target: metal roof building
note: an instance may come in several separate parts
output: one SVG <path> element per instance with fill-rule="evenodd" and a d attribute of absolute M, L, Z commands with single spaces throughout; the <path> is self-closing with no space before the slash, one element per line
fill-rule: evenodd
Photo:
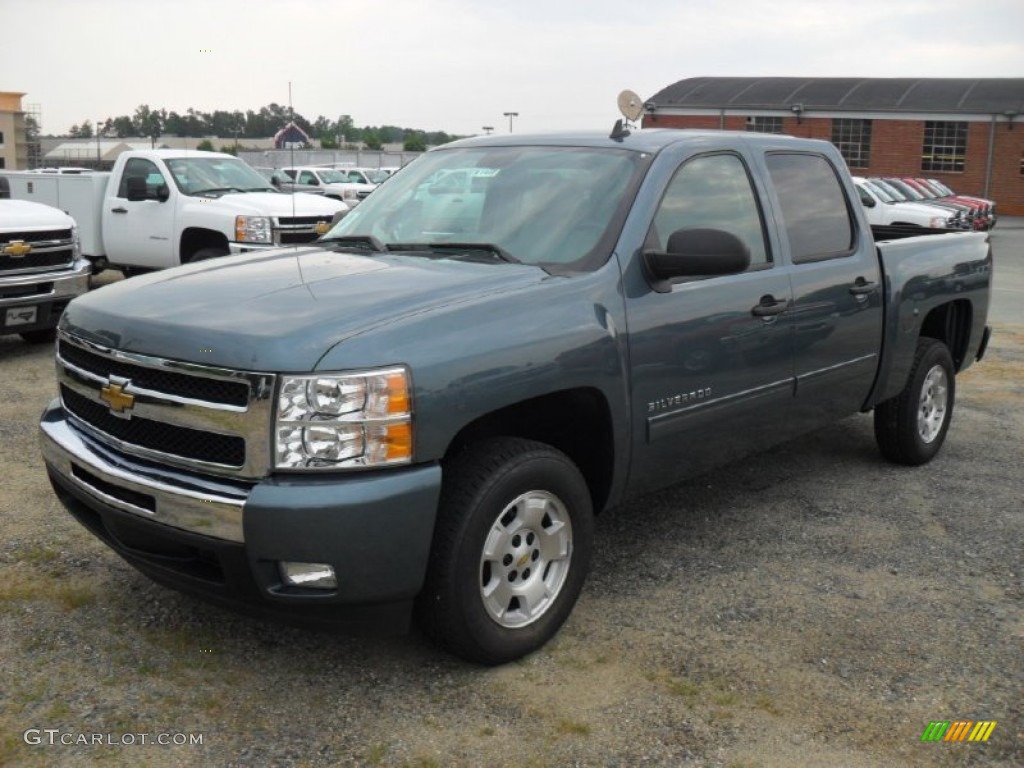
<path fill-rule="evenodd" d="M 851 168 L 860 175 L 898 175 L 938 177 L 960 192 L 995 198 L 1004 213 L 1024 215 L 1024 125 L 1024 78 L 692 77 L 675 82 L 646 99 L 643 127 L 688 127 L 762 131 L 825 139 L 837 144 Z"/>

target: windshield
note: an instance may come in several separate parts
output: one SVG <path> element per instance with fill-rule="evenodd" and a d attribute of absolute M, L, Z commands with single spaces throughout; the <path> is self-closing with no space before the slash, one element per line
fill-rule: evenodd
<path fill-rule="evenodd" d="M 887 192 L 885 188 L 871 181 L 864 182 L 865 186 L 869 187 L 884 203 L 891 203 L 896 202 L 892 196 Z"/>
<path fill-rule="evenodd" d="M 432 246 L 441 251 L 446 243 L 485 246 L 488 251 L 500 252 L 505 259 L 548 268 L 577 269 L 595 268 L 610 256 L 610 245 L 603 241 L 615 231 L 613 225 L 625 214 L 644 156 L 627 150 L 532 146 L 484 147 L 433 151 L 422 156 L 363 201 L 323 238 L 365 239 L 390 250 L 429 251 Z"/>
<path fill-rule="evenodd" d="M 345 183 L 349 181 L 348 176 L 345 174 L 336 170 L 330 169 L 321 170 L 317 169 L 316 173 L 323 183 Z"/>
<path fill-rule="evenodd" d="M 389 176 L 388 172 L 381 170 L 368 170 L 364 172 L 370 183 L 379 184 L 386 180 Z"/>
<path fill-rule="evenodd" d="M 242 161 L 232 157 L 204 157 L 198 155 L 166 160 L 177 187 L 185 194 L 190 195 L 221 193 L 236 191 L 244 192 L 274 190 L 268 184 L 267 180 L 251 167 Z"/>

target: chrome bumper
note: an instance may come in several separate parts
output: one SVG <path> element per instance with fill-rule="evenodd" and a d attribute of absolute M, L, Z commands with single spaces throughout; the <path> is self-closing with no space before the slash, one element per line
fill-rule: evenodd
<path fill-rule="evenodd" d="M 243 511 L 249 493 L 246 488 L 138 463 L 107 451 L 72 427 L 65 418 L 59 399 L 55 399 L 44 412 L 40 425 L 40 440 L 44 460 L 50 469 L 76 488 L 107 505 L 142 518 L 201 535 L 238 543 L 244 542 Z"/>
<path fill-rule="evenodd" d="M 46 303 L 63 299 L 70 299 L 88 292 L 89 288 L 89 278 L 92 272 L 92 265 L 87 259 L 77 259 L 69 270 L 14 274 L 6 274 L 0 271 L 0 288 L 7 288 L 46 284 L 49 290 L 37 293 L 6 298 L 0 297 L 0 306 Z"/>

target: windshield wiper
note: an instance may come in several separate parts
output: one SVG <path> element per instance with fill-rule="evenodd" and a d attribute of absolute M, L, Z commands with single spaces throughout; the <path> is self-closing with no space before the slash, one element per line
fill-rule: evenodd
<path fill-rule="evenodd" d="M 322 243 L 331 243 L 340 245 L 380 253 L 386 252 L 389 248 L 382 243 L 379 239 L 371 235 L 347 235 L 328 238 L 322 238 L 317 242 Z"/>
<path fill-rule="evenodd" d="M 523 262 L 498 245 L 490 243 L 460 242 L 438 242 L 436 243 L 395 243 L 387 246 L 389 251 L 425 251 L 455 255 L 474 253 L 486 253 L 501 261 L 508 263 L 522 264 Z"/>

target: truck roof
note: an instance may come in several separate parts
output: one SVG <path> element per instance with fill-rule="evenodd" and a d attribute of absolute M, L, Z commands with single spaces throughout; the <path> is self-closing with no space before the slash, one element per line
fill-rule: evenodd
<path fill-rule="evenodd" d="M 708 138 L 721 139 L 725 137 L 742 138 L 748 140 L 766 139 L 780 142 L 815 143 L 821 142 L 780 134 L 761 134 L 752 132 L 699 129 L 659 129 L 637 129 L 618 139 L 612 139 L 607 131 L 582 131 L 527 134 L 509 134 L 480 136 L 461 140 L 436 148 L 480 146 L 520 146 L 527 145 L 544 146 L 618 147 L 644 152 L 655 152 L 680 141 Z"/>

